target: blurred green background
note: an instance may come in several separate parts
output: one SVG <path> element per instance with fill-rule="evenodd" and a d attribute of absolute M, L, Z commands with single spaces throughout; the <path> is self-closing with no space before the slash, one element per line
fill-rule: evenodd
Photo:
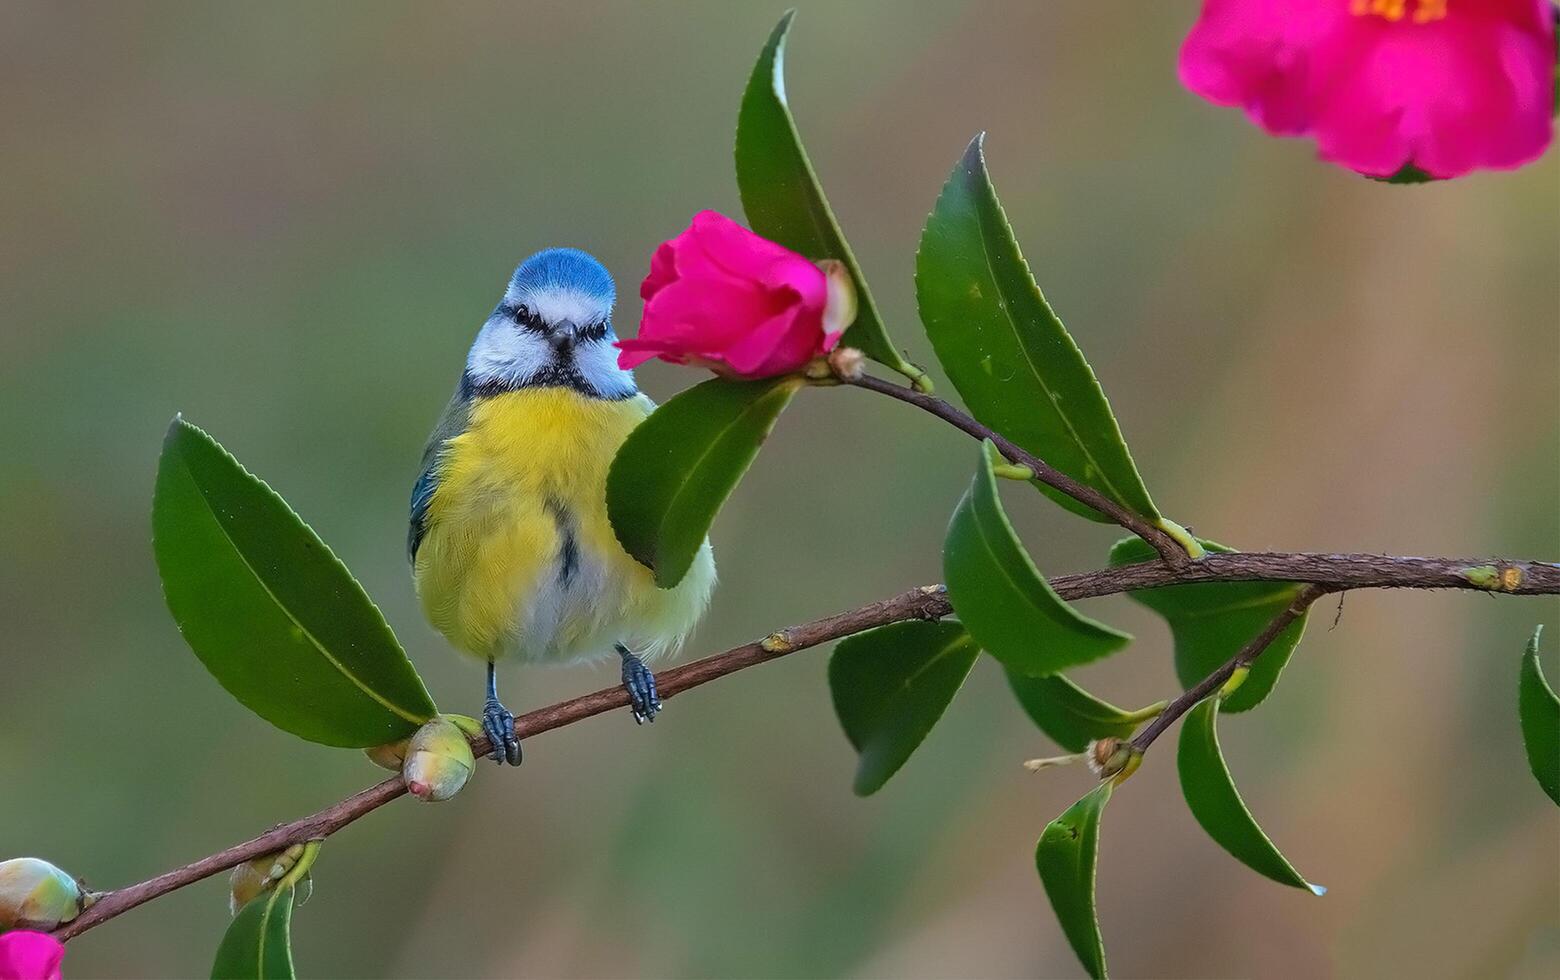
<path fill-rule="evenodd" d="M 359 755 L 296 742 L 236 706 L 184 647 L 161 603 L 147 527 L 155 460 L 166 421 L 183 410 L 282 492 L 361 577 L 446 708 L 479 707 L 480 669 L 448 653 L 417 612 L 403 553 L 406 503 L 425 436 L 455 381 L 467 343 L 519 258 L 553 243 L 591 249 L 619 276 L 619 333 L 632 334 L 650 251 L 705 206 L 740 215 L 729 156 L 738 96 L 781 4 L 80 4 L 12 1 L 0 16 L 0 855 L 44 855 L 103 888 L 135 882 L 316 809 L 379 778 Z M 789 60 L 791 99 L 809 148 L 897 337 L 922 364 L 933 362 L 914 315 L 911 262 L 923 217 L 970 135 L 985 128 L 994 178 L 1036 273 L 1094 364 L 1160 506 L 1201 533 L 1244 548 L 1560 556 L 1560 246 L 1555 155 L 1528 170 L 1408 189 L 1365 182 L 1184 93 L 1173 65 L 1193 4 L 803 2 Z M 1022 716 L 991 662 L 983 662 L 930 740 L 880 795 L 850 795 L 854 758 L 830 711 L 823 651 L 809 651 L 678 697 L 652 730 L 617 712 L 532 741 L 521 772 L 488 770 L 447 806 L 390 805 L 329 842 L 294 935 L 304 976 L 1040 976 L 1077 974 L 1030 863 L 1037 832 L 1086 787 L 1080 772 L 1025 773 L 1018 762 L 1053 750 Z M 1323 608 L 1273 700 L 1222 727 L 1231 764 L 1254 810 L 1302 871 L 1333 889 L 1320 901 L 1252 875 L 1203 837 L 1180 800 L 1170 751 L 1156 752 L 1107 814 L 1098 892 L 1112 966 L 1121 976 L 1556 976 L 1560 969 L 1557 818 L 1522 760 L 1514 710 L 1518 655 L 1534 622 L 1550 623 L 1552 672 L 1560 603 L 1473 595 L 1362 593 Z M 700 655 L 940 577 L 940 536 L 977 456 L 973 443 L 906 407 L 857 390 L 802 396 L 714 529 L 723 585 L 689 652 Z M 213 879 L 124 916 L 71 944 L 68 975 L 204 976 L 227 917 L 224 882 Z M 1084 608 L 1138 634 L 1134 648 L 1078 676 L 1119 704 L 1142 704 L 1173 691 L 1167 630 L 1147 612 L 1117 597 Z M 1115 535 L 1012 488 L 1006 499 L 1045 571 L 1096 568 Z M 615 683 L 612 669 L 512 670 L 505 682 L 518 709 Z M 662 399 L 698 376 L 652 364 L 641 384 Z"/>

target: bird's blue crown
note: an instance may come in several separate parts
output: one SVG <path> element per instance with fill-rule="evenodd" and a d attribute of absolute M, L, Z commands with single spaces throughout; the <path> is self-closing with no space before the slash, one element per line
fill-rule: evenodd
<path fill-rule="evenodd" d="M 517 267 L 510 281 L 509 291 L 513 294 L 532 294 L 548 292 L 583 294 L 590 297 L 609 309 L 615 301 L 615 283 L 610 273 L 597 259 L 582 250 L 571 248 L 552 248 L 535 253 Z"/>

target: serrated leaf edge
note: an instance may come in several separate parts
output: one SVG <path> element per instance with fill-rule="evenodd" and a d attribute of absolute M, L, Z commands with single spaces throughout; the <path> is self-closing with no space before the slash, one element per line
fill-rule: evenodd
<path fill-rule="evenodd" d="M 1149 510 L 1140 514 L 1152 521 L 1162 517 L 1143 479 L 1115 413 L 1093 368 L 1074 337 L 1044 295 L 1002 205 L 989 174 L 984 153 L 985 131 L 980 131 L 971 141 L 955 170 L 945 182 L 923 228 L 936 216 L 937 208 L 955 182 L 963 178 L 977 177 L 987 191 L 1001 228 L 1011 242 L 1030 289 L 1039 303 L 1060 326 L 1063 339 L 1078 358 L 1105 404 L 1109 424 L 1126 460 L 1131 467 Z M 1013 331 L 1029 368 L 1071 436 L 1103 483 L 1098 489 L 1131 512 L 1139 513 L 1137 507 L 1123 496 L 1106 470 L 1099 465 L 1090 446 L 1080 437 L 1070 415 L 1062 410 L 1050 386 L 1035 366 L 1034 356 L 1021 331 Z M 985 223 L 978 214 L 980 201 L 976 200 L 977 210 L 976 220 L 980 224 L 983 261 L 994 282 L 996 278 L 990 262 L 990 252 Z M 920 259 L 926 238 L 924 230 L 915 257 L 915 282 L 920 282 Z M 1012 322 L 1011 309 L 1003 305 L 1004 315 Z M 973 157 L 975 168 L 967 171 L 964 165 Z"/>
<path fill-rule="evenodd" d="M 1194 724 L 1203 724 L 1205 717 L 1215 754 L 1223 779 L 1251 827 L 1268 847 L 1272 855 L 1295 878 L 1293 882 L 1279 881 L 1280 884 L 1308 889 L 1318 897 L 1326 894 L 1326 887 L 1309 881 L 1298 871 L 1267 834 L 1255 817 L 1235 783 L 1223 754 L 1217 726 L 1219 696 L 1214 696 L 1204 700 L 1192 709 L 1183 721 L 1183 732 L 1191 731 Z M 1270 880 L 1278 880 L 1249 864 L 1225 848 L 1223 843 L 1214 838 L 1215 843 L 1243 864 Z"/>
<path fill-rule="evenodd" d="M 993 457 L 999 453 L 991 440 L 984 440 L 979 464 L 971 486 L 956 507 L 956 514 L 968 508 L 980 543 L 992 560 L 990 564 L 999 571 L 1014 593 L 1020 596 L 1041 616 L 1047 613 L 1031 594 L 1030 583 L 1019 582 L 998 559 L 988 530 L 981 518 L 980 491 L 984 489 L 991 502 L 990 513 L 1006 531 L 1024 564 L 1044 593 L 1069 615 L 1081 633 L 1093 632 L 1091 639 L 1102 641 L 1116 640 L 1115 645 L 1086 660 L 1068 664 L 1053 673 L 1105 657 L 1131 643 L 1132 636 L 1080 612 L 1058 594 L 1038 568 L 1019 538 L 1002 504 L 992 467 Z M 957 612 L 958 603 L 956 594 L 950 588 L 949 597 Z"/>
<path fill-rule="evenodd" d="M 230 544 L 232 540 L 206 493 L 206 489 L 193 473 L 173 443 L 180 431 L 187 431 L 206 441 L 239 470 L 279 503 L 320 547 L 322 552 L 358 589 L 360 594 L 384 628 L 385 639 L 405 658 L 406 654 L 377 605 L 357 581 L 345 564 L 283 497 L 264 480 L 251 472 L 217 440 L 204 430 L 178 415 L 173 420 L 164 441 L 165 451 L 177 452 L 178 463 L 197 490 L 202 502 Z M 232 548 L 256 583 L 330 665 L 375 702 L 409 723 L 420 725 L 431 719 L 437 711 L 420 717 L 414 711 L 392 703 L 349 670 L 295 617 L 290 609 L 278 599 L 236 543 Z M 421 679 L 407 657 L 407 665 L 422 686 Z M 423 690 L 431 706 L 434 702 L 423 684 Z M 183 626 L 175 614 L 174 619 L 183 635 Z M 163 586 L 165 605 L 169 599 Z"/>
<path fill-rule="evenodd" d="M 837 244 L 840 254 L 837 258 L 844 263 L 856 287 L 858 310 L 868 311 L 877 329 L 883 348 L 882 352 L 866 349 L 871 346 L 852 336 L 854 326 L 846 329 L 843 341 L 862 348 L 868 356 L 897 372 L 911 378 L 925 375 L 907 361 L 893 344 L 866 279 L 835 215 L 809 156 L 789 104 L 785 83 L 785 56 L 790 30 L 797 12 L 794 7 L 783 14 L 761 52 L 760 59 L 773 48 L 772 63 L 766 87 L 780 108 L 807 182 L 816 190 L 823 209 L 821 216 L 808 208 L 808 218 L 821 239 L 832 239 Z M 741 104 L 745 105 L 756 86 L 764 84 L 756 70 L 744 88 Z M 734 155 L 739 154 L 742 141 L 739 107 L 739 124 L 733 141 Z M 739 199 L 743 197 L 739 180 Z M 825 256 L 808 256 L 815 260 Z M 858 312 L 857 323 L 862 322 Z"/>

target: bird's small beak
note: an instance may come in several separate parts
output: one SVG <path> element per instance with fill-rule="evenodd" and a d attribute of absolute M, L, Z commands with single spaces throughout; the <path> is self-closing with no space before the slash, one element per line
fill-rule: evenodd
<path fill-rule="evenodd" d="M 565 320 L 556 324 L 554 328 L 548 335 L 548 340 L 553 350 L 558 354 L 564 354 L 569 352 L 575 344 L 577 333 L 576 325 L 571 321 Z"/>

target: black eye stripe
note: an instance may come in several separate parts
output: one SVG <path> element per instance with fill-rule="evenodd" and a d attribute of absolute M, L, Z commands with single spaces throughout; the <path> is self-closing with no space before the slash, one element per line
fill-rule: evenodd
<path fill-rule="evenodd" d="M 519 327 L 530 332 L 545 333 L 547 329 L 545 324 L 537 314 L 524 304 L 520 304 L 514 308 L 512 318 Z"/>
<path fill-rule="evenodd" d="M 546 321 L 537 313 L 524 304 L 506 304 L 500 306 L 498 312 L 507 319 L 513 322 L 520 328 L 529 332 L 544 334 L 550 329 Z M 577 330 L 578 339 L 586 341 L 597 341 L 605 338 L 610 328 L 608 321 L 603 320 Z"/>

